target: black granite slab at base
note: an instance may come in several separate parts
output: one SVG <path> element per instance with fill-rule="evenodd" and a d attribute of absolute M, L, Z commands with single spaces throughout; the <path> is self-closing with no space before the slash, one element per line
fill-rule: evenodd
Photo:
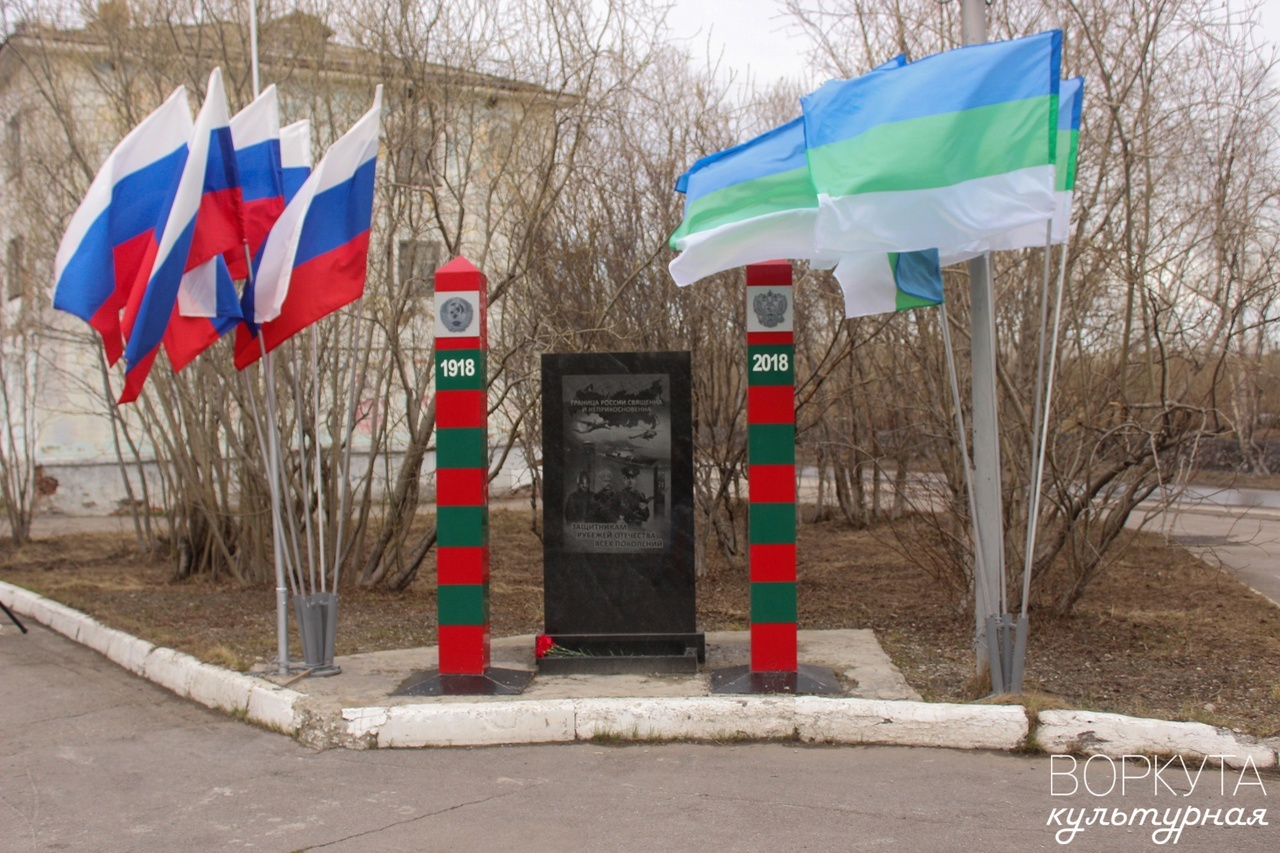
<path fill-rule="evenodd" d="M 545 633 L 562 645 L 571 637 L 615 640 L 624 645 L 607 651 L 579 649 L 593 657 L 675 657 L 681 667 L 691 644 L 703 659 L 703 640 L 696 627 L 692 422 L 690 353 L 684 352 L 543 354 L 544 589 Z M 652 648 L 633 642 L 641 636 L 690 642 L 673 649 Z M 617 672 L 656 671 L 653 664 Z"/>
<path fill-rule="evenodd" d="M 796 671 L 767 672 L 751 671 L 749 666 L 730 667 L 714 671 L 711 675 L 711 693 L 716 694 L 789 694 L 806 695 L 841 694 L 843 690 L 836 678 L 833 669 L 801 664 Z"/>
<path fill-rule="evenodd" d="M 663 674 L 695 674 L 698 670 L 697 656 L 691 650 L 685 655 L 624 655 L 569 657 L 545 657 L 537 660 L 538 674 L 543 675 L 580 675 Z"/>
<path fill-rule="evenodd" d="M 625 635 L 552 635 L 556 651 L 536 660 L 539 674 L 691 674 L 697 672 L 701 663 L 705 662 L 705 636 L 700 632 L 685 634 Z"/>
<path fill-rule="evenodd" d="M 414 674 L 407 679 L 390 695 L 395 696 L 487 695 L 516 695 L 522 693 L 534 675 L 531 671 L 500 668 L 489 668 L 482 675 L 468 674 L 441 674 L 437 669 Z"/>

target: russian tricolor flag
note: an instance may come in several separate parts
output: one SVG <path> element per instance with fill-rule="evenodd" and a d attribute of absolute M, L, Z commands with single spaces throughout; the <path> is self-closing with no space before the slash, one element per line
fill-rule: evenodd
<path fill-rule="evenodd" d="M 193 125 L 185 87 L 179 87 L 162 105 L 139 124 L 112 150 L 92 183 L 85 198 L 72 217 L 56 254 L 53 299 L 54 307 L 81 317 L 101 334 L 108 362 L 114 365 L 124 350 L 120 318 L 154 241 L 153 233 L 187 157 L 187 148 Z"/>
<path fill-rule="evenodd" d="M 258 253 L 272 227 L 283 211 L 286 203 L 281 157 L 282 146 L 276 86 L 272 85 L 231 120 L 231 130 L 242 187 L 245 234 L 249 258 Z M 226 257 L 233 279 L 248 278 L 248 263 L 243 250 L 234 258 Z"/>
<path fill-rule="evenodd" d="M 361 297 L 365 283 L 379 136 L 382 88 L 378 86 L 372 108 L 335 143 L 289 203 L 265 243 L 254 283 L 252 321 L 258 324 L 263 346 L 258 346 L 250 334 L 237 336 L 236 366 L 242 369 L 257 359 L 263 350 L 270 351 L 304 327 Z"/>
<path fill-rule="evenodd" d="M 304 119 L 280 129 L 280 147 L 284 189 L 284 199 L 286 204 L 293 199 L 311 172 L 312 163 L 311 148 L 311 125 L 310 120 Z"/>
<path fill-rule="evenodd" d="M 232 280 L 248 277 L 247 250 L 250 255 L 256 254 L 285 205 L 277 92 L 273 84 L 229 121 L 241 189 L 245 243 L 187 273 L 179 290 L 178 313 L 172 320 L 164 338 L 165 349 L 173 369 L 179 371 L 239 323 L 242 316 L 239 297 Z"/>
<path fill-rule="evenodd" d="M 140 276 L 129 298 L 124 320 L 126 339 L 126 385 L 119 402 L 124 403 L 137 399 L 175 310 L 182 275 L 210 260 L 243 245 L 243 221 L 240 209 L 241 193 L 220 68 L 212 72 L 205 99 L 195 124 L 184 169 L 167 206 L 157 224 L 158 245 L 153 242 L 148 272 Z"/>
<path fill-rule="evenodd" d="M 311 144 L 311 125 L 309 120 L 304 119 L 280 129 L 279 136 L 281 169 L 285 204 L 291 201 L 311 173 L 312 167 Z M 241 323 L 237 326 L 234 350 L 236 364 L 241 370 L 262 353 L 257 339 L 258 327 L 253 321 L 255 298 L 254 278 L 261 259 L 261 252 L 256 249 L 253 256 L 255 274 L 246 284 L 241 301 Z M 251 357 L 250 352 L 257 353 Z"/>

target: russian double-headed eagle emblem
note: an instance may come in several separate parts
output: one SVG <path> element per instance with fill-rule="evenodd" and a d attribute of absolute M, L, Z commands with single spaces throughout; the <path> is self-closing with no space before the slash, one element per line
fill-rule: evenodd
<path fill-rule="evenodd" d="M 767 328 L 772 328 L 784 323 L 788 302 L 786 295 L 776 291 L 770 290 L 755 295 L 753 302 L 753 308 L 761 325 Z"/>

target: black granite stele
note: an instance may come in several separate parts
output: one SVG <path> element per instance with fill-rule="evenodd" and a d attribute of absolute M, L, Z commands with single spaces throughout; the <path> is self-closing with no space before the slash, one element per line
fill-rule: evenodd
<path fill-rule="evenodd" d="M 544 584 L 545 632 L 556 646 L 537 662 L 542 673 L 692 672 L 705 657 L 704 635 L 696 630 L 690 360 L 687 352 L 548 354 L 543 356 Z"/>

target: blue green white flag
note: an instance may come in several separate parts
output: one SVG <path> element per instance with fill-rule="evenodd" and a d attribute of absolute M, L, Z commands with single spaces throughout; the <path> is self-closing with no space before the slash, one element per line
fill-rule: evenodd
<path fill-rule="evenodd" d="M 831 82 L 802 99 L 810 174 L 819 200 L 814 232 L 817 252 L 827 253 L 915 251 L 939 247 L 957 247 L 1050 219 L 1054 211 L 1054 176 L 1062 32 L 1052 31 L 1025 38 L 966 47 L 931 56 L 901 67 L 874 71 L 853 80 Z"/>
<path fill-rule="evenodd" d="M 966 260 L 986 252 L 1041 247 L 1048 243 L 1061 245 L 1068 240 L 1075 183 L 1084 87 L 1084 77 L 1077 77 L 1061 81 L 1060 88 L 1054 179 L 1054 209 L 1051 224 L 1040 222 L 1018 228 L 994 237 L 965 246 L 953 248 L 943 252 L 942 262 L 944 266 Z"/>

